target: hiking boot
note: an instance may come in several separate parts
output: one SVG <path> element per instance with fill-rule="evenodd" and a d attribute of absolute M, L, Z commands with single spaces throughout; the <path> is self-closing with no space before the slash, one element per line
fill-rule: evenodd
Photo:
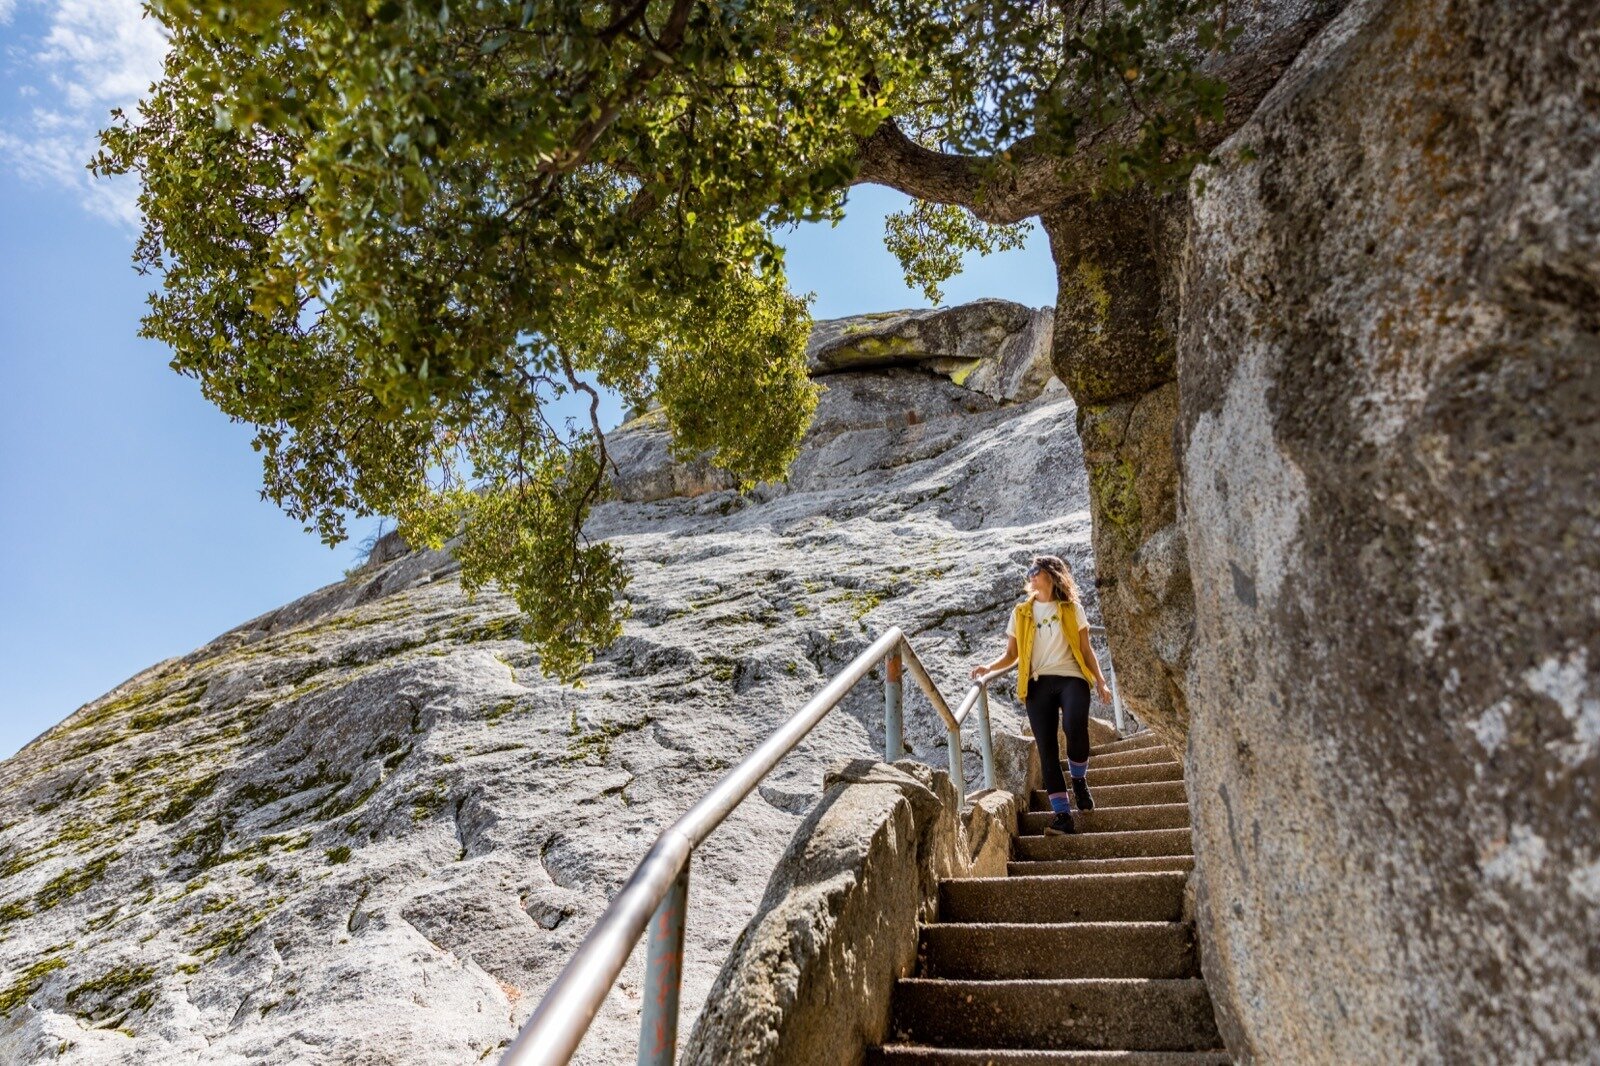
<path fill-rule="evenodd" d="M 1087 785 L 1086 779 L 1075 777 L 1071 779 L 1071 783 L 1078 810 L 1082 812 L 1091 811 L 1094 807 L 1094 803 Z"/>
<path fill-rule="evenodd" d="M 1067 812 L 1058 812 L 1053 820 L 1045 829 L 1045 835 L 1064 835 L 1075 834 L 1077 831 L 1072 814 Z"/>

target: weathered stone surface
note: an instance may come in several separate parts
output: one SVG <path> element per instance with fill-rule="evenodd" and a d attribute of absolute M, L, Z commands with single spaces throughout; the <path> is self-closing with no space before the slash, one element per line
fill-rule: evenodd
<path fill-rule="evenodd" d="M 1031 767 L 1037 765 L 1037 757 L 1032 738 L 1020 732 L 1014 733 L 1001 729 L 996 729 L 993 734 L 997 787 L 1012 794 L 1025 797 L 1030 794 L 1030 777 Z"/>
<path fill-rule="evenodd" d="M 1159 589 L 1140 579 L 1139 556 L 1152 540 L 1181 551 L 1181 535 L 1175 535 L 1178 460 L 1173 441 L 1177 418 L 1176 353 L 1176 263 L 1183 247 L 1178 198 L 1133 194 L 1065 204 L 1041 218 L 1051 237 L 1059 287 L 1052 355 L 1055 371 L 1079 404 L 1077 422 L 1090 481 L 1096 573 L 1111 648 L 1120 654 L 1118 681 L 1126 709 L 1140 722 L 1181 743 L 1187 717 L 1181 681 L 1188 659 L 1192 614 L 1187 565 L 1179 566 Z"/>
<path fill-rule="evenodd" d="M 895 429 L 953 415 L 991 411 L 998 405 L 990 398 L 957 385 L 944 378 L 918 369 L 886 368 L 873 371 L 835 373 L 819 380 L 822 391 L 804 446 L 814 449 L 850 430 L 878 428 Z"/>
<path fill-rule="evenodd" d="M 1004 863 L 1015 821 L 1015 802 L 1009 793 L 986 792 L 964 820 L 956 815 L 958 799 L 947 773 L 907 760 L 891 766 L 860 758 L 828 774 L 823 799 L 796 832 L 774 873 L 758 911 L 735 943 L 689 1039 L 684 1056 L 686 1066 L 816 1066 L 859 1063 L 864 1047 L 882 1042 L 888 1032 L 893 981 L 914 971 L 919 921 L 933 917 L 941 878 L 974 876 L 974 856 L 980 870 L 1004 872 Z M 968 836 L 969 824 L 983 833 L 980 841 Z"/>
<path fill-rule="evenodd" d="M 808 361 L 813 375 L 914 364 L 951 378 L 956 383 L 997 400 L 1024 401 L 1037 397 L 1051 381 L 1052 312 L 996 299 L 984 299 L 949 308 L 894 311 L 815 322 L 808 347 Z"/>
<path fill-rule="evenodd" d="M 861 369 L 933 359 L 967 361 L 990 357 L 1007 336 L 1024 329 L 1032 313 L 1028 307 L 1003 300 L 985 299 L 949 308 L 890 311 L 818 321 L 813 326 L 806 355 L 814 375 L 849 369 Z"/>
<path fill-rule="evenodd" d="M 1032 310 L 1027 325 L 1003 341 L 992 356 L 981 359 L 974 368 L 964 374 L 958 369 L 951 378 L 966 388 L 1002 401 L 1028 401 L 1050 389 L 1058 389 L 1064 387 L 1055 376 L 1052 359 L 1053 309 L 1046 307 Z"/>
<path fill-rule="evenodd" d="M 629 502 L 647 502 L 677 496 L 691 497 L 736 487 L 737 481 L 732 475 L 716 467 L 705 457 L 676 461 L 670 451 L 671 433 L 663 411 L 656 409 L 635 417 L 607 436 L 607 453 L 613 466 L 611 483 L 617 498 Z"/>
<path fill-rule="evenodd" d="M 1193 601 L 1185 543 L 1177 524 L 1178 470 L 1173 440 L 1178 414 L 1178 385 L 1171 381 L 1143 393 L 1091 406 L 1080 406 L 1078 421 L 1091 488 L 1097 585 L 1112 648 L 1122 652 L 1116 663 L 1119 687 L 1127 709 L 1137 721 L 1152 728 L 1181 748 L 1188 719 L 1182 683 L 1191 655 Z"/>
<path fill-rule="evenodd" d="M 405 552 L 237 628 L 191 654 L 159 664 L 85 707 L 0 768 L 0 1061 L 61 1057 L 68 1062 L 477 1062 L 508 1040 L 656 835 L 890 623 L 906 628 L 945 694 L 957 698 L 972 664 L 997 654 L 1026 558 L 1043 549 L 1089 570 L 1087 501 L 1071 401 L 1062 394 L 1006 406 L 918 370 L 829 375 L 842 418 L 807 444 L 788 483 L 743 496 L 724 490 L 598 507 L 588 533 L 617 540 L 633 570 L 624 635 L 574 691 L 547 684 L 517 633 L 511 600 L 489 591 L 468 602 L 448 553 Z M 864 682 L 696 853 L 683 1004 L 686 1033 L 736 933 L 749 919 L 793 829 L 815 805 L 825 765 L 882 751 L 882 686 Z M 578 1061 L 607 1064 L 632 1059 L 638 1024 L 642 949 L 597 1019 Z M 906 695 L 907 742 L 914 758 L 945 766 L 945 730 L 918 694 Z M 1023 719 L 1002 683 L 991 708 L 997 731 L 1016 734 Z M 969 783 L 983 780 L 971 734 L 963 768 Z"/>
<path fill-rule="evenodd" d="M 813 332 L 813 367 L 823 391 L 802 447 L 811 452 L 849 430 L 912 426 L 951 415 L 992 410 L 1001 403 L 1030 401 L 1040 396 L 1052 380 L 1050 310 L 1033 310 L 1001 300 L 984 300 L 944 310 L 898 312 L 817 322 Z M 632 419 L 607 437 L 613 485 L 620 500 L 643 503 L 678 496 L 697 496 L 735 487 L 734 479 L 703 458 L 676 460 L 669 450 L 670 432 L 663 412 L 656 410 Z M 895 358 L 862 355 L 856 348 L 865 344 L 875 353 L 899 344 Z M 784 490 L 782 486 L 765 486 L 759 491 L 764 499 Z M 882 461 L 881 455 L 868 455 L 861 461 L 872 466 Z M 829 359 L 838 366 L 822 367 Z"/>
<path fill-rule="evenodd" d="M 997 404 L 988 396 L 921 369 L 886 367 L 873 370 L 833 373 L 820 381 L 821 393 L 812 422 L 803 439 L 803 456 L 850 430 L 881 428 L 892 430 L 954 415 L 993 410 Z M 702 456 L 685 460 L 675 458 L 670 451 L 670 430 L 663 412 L 657 409 L 623 424 L 607 437 L 607 450 L 612 466 L 612 484 L 618 498 L 627 502 L 649 502 L 675 497 L 692 497 L 735 488 L 737 480 Z M 785 485 L 766 485 L 757 490 L 762 499 L 770 499 L 795 481 L 799 471 L 793 468 Z M 857 465 L 870 468 L 884 461 L 883 453 L 862 454 Z"/>
<path fill-rule="evenodd" d="M 1138 396 L 1171 381 L 1175 375 L 1176 304 L 1171 265 L 1183 237 L 1175 200 L 1155 200 L 1143 192 L 1066 203 L 1043 216 L 1057 266 L 1059 289 L 1052 355 L 1056 373 L 1081 405 L 1096 405 Z"/>
<path fill-rule="evenodd" d="M 964 813 L 964 827 L 967 850 L 966 877 L 1005 877 L 1013 838 L 1016 834 L 1018 815 L 1027 793 L 1016 794 L 996 788 L 968 795 L 970 805 Z"/>
<path fill-rule="evenodd" d="M 1509 5 L 1481 0 L 1362 1 L 1343 13 L 1228 146 L 1195 206 L 1182 318 L 1184 528 L 1193 569 L 1198 631 L 1189 677 L 1191 787 L 1205 971 L 1232 1050 L 1262 1062 L 1430 1061 L 1593 1062 L 1600 1043 L 1600 687 L 1600 418 L 1600 19 L 1588 0 Z"/>
<path fill-rule="evenodd" d="M 1052 356 L 1055 372 L 1079 403 L 1078 420 L 1091 486 L 1096 574 L 1111 648 L 1119 655 L 1118 680 L 1128 711 L 1181 750 L 1187 727 L 1184 681 L 1192 653 L 1193 597 L 1183 535 L 1175 520 L 1178 489 L 1176 350 L 1180 267 L 1184 247 L 1188 200 L 1181 194 L 1156 198 L 1142 192 L 1065 202 L 1042 214 L 1057 269 L 1058 289 Z M 1254 58 L 1229 76 L 1230 98 L 1257 99 L 1281 74 L 1301 46 L 1340 9 L 1344 0 L 1242 0 L 1229 6 L 1229 24 L 1239 33 L 1232 54 Z"/>

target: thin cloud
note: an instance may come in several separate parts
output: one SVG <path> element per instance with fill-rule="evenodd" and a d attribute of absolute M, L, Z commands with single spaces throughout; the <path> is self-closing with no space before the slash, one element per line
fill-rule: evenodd
<path fill-rule="evenodd" d="M 18 96 L 34 104 L 0 120 L 0 163 L 25 179 L 74 192 L 85 211 L 135 230 L 140 223 L 137 182 L 131 177 L 96 180 L 86 167 L 98 148 L 97 132 L 110 122 L 110 111 L 117 106 L 134 115 L 137 101 L 159 77 L 168 42 L 159 22 L 146 15 L 138 0 L 30 0 L 45 15 L 43 32 L 15 37 L 10 52 L 11 79 Z M 11 23 L 17 11 L 17 0 L 0 0 L 0 23 Z"/>

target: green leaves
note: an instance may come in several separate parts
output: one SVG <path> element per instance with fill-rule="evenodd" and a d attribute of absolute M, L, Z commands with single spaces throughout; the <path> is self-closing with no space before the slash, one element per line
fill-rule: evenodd
<path fill-rule="evenodd" d="M 1100 173 L 1100 190 L 1118 190 L 1135 181 L 1162 190 L 1179 187 L 1191 169 L 1205 157 L 1206 124 L 1220 121 L 1223 85 L 1201 72 L 1202 61 L 1238 34 L 1221 20 L 1227 7 L 1218 0 L 1129 0 L 1064 4 L 1020 0 L 962 0 L 940 4 L 920 37 L 928 58 L 928 73 L 894 94 L 894 109 L 916 140 L 955 153 L 997 156 L 993 182 L 1007 181 L 1005 152 L 1025 139 L 1031 152 L 1055 156 L 1066 166 Z"/>
<path fill-rule="evenodd" d="M 1022 246 L 1031 227 L 1029 223 L 1001 226 L 982 223 L 963 207 L 915 201 L 910 209 L 889 215 L 886 220 L 886 245 L 902 264 L 908 286 L 920 287 L 930 301 L 937 304 L 942 300 L 941 284 L 961 271 L 964 254 L 973 251 L 986 255 L 998 250 L 1012 250 Z"/>
<path fill-rule="evenodd" d="M 552 399 L 599 385 L 660 402 L 680 454 L 707 452 L 746 485 L 785 476 L 817 401 L 805 372 L 806 304 L 787 292 L 776 226 L 840 217 L 862 141 L 895 115 L 928 147 L 998 154 L 992 179 L 1007 181 L 1005 151 L 1019 136 L 1044 142 L 1067 159 L 1086 131 L 1124 122 L 1137 130 L 1095 149 L 1108 183 L 1177 181 L 1186 171 L 1201 124 L 1221 116 L 1221 87 L 1195 73 L 1195 51 L 1223 38 L 1197 0 L 1132 0 L 1089 7 L 1006 0 L 890 0 L 869 6 L 834 0 L 656 0 L 624 5 L 355 0 L 152 1 L 172 40 L 164 75 L 134 117 L 115 113 L 93 164 L 98 173 L 138 173 L 145 221 L 134 264 L 162 278 L 141 331 L 173 349 L 172 365 L 230 417 L 254 424 L 266 495 L 331 543 L 344 538 L 343 512 L 396 514 L 412 543 L 455 543 L 467 589 L 498 583 L 518 600 L 547 673 L 569 681 L 619 630 L 626 575 L 614 549 L 582 538 L 585 515 L 606 489 L 599 426 L 552 426 L 545 413 Z M 936 300 L 966 251 L 1016 246 L 1023 228 L 983 226 L 959 207 L 921 205 L 890 221 L 888 239 L 911 281 Z"/>
<path fill-rule="evenodd" d="M 805 302 L 787 293 L 781 274 L 757 275 L 739 272 L 711 285 L 701 298 L 689 301 L 681 308 L 681 336 L 664 353 L 657 372 L 657 395 L 673 431 L 674 451 L 684 459 L 709 451 L 715 464 L 738 476 L 743 487 L 784 477 L 814 412 L 819 392 L 807 374 L 805 352 L 810 323 Z"/>

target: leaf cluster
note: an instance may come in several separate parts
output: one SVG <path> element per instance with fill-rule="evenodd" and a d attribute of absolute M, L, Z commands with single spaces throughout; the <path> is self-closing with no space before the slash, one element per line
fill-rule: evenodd
<path fill-rule="evenodd" d="M 1206 72 L 1205 63 L 1236 39 L 1239 27 L 1228 25 L 1226 0 L 954 0 L 930 6 L 924 15 L 937 30 L 918 35 L 929 51 L 924 71 L 893 96 L 892 108 L 909 137 L 925 147 L 970 158 L 982 166 L 984 186 L 1014 183 L 1023 160 L 1045 159 L 1093 196 L 1142 186 L 1159 193 L 1182 187 L 1197 164 L 1208 161 L 1208 129 L 1224 118 L 1225 82 Z M 905 269 L 907 281 L 937 302 L 940 284 L 960 271 L 965 252 L 987 253 L 1020 245 L 1025 230 L 987 224 L 947 203 L 922 203 L 889 217 L 885 241 Z"/>
<path fill-rule="evenodd" d="M 614 548 L 584 538 L 588 510 L 607 493 L 608 460 L 598 414 L 600 389 L 663 408 L 678 454 L 706 454 L 745 484 L 782 477 L 810 420 L 816 396 L 805 374 L 806 302 L 787 291 L 778 227 L 840 217 L 863 140 L 898 115 L 927 142 L 1004 159 L 1008 140 L 1041 137 L 1066 154 L 1090 127 L 1137 114 L 1141 135 L 1104 164 L 1117 181 L 1179 172 L 1192 125 L 1220 107 L 1218 89 L 1193 72 L 1194 21 L 1204 0 L 1075 0 L 1071 3 L 771 0 L 150 0 L 171 41 L 162 77 L 132 115 L 115 112 L 91 167 L 99 174 L 138 174 L 144 223 L 134 264 L 161 279 L 140 331 L 171 348 L 171 365 L 232 419 L 253 425 L 268 497 L 331 544 L 345 537 L 345 515 L 394 514 L 409 544 L 455 545 L 469 591 L 496 582 L 516 596 L 547 674 L 568 680 L 620 630 L 626 573 Z M 983 226 L 959 207 L 924 205 L 891 220 L 888 242 L 933 299 L 966 250 L 1014 246 L 1021 230 Z M 575 399 L 589 408 L 587 423 L 552 418 L 553 404 Z"/>

